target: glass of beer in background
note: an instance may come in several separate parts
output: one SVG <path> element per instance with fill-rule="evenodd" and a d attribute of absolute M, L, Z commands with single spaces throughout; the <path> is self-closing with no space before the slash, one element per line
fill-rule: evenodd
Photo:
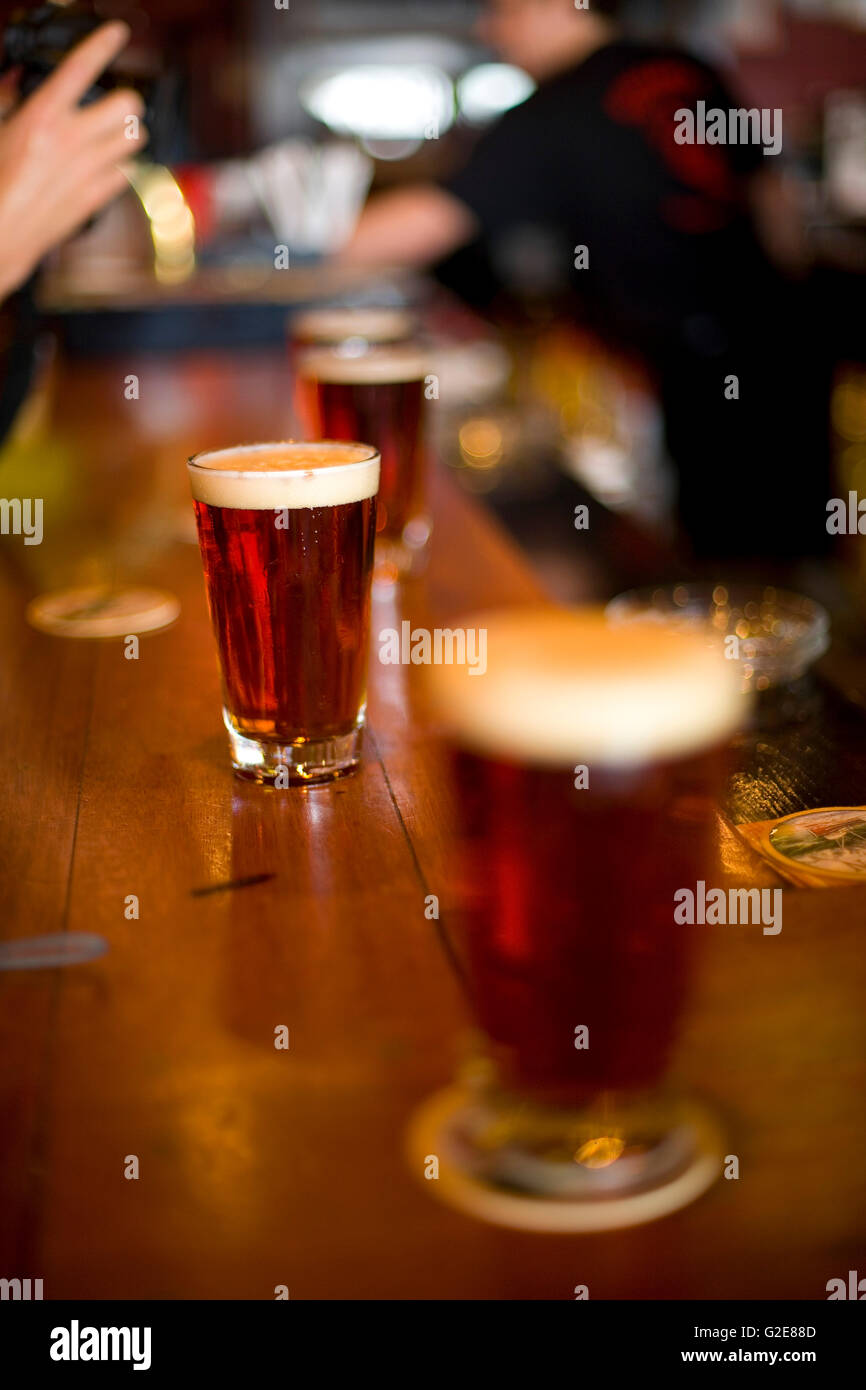
<path fill-rule="evenodd" d="M 350 772 L 359 762 L 365 712 L 371 589 L 379 451 L 365 444 L 332 442 L 268 443 L 197 454 L 188 462 L 211 618 L 218 645 L 224 693 L 224 716 L 235 772 L 251 780 L 279 785 L 321 783 Z"/>
<path fill-rule="evenodd" d="M 326 305 L 292 314 L 288 325 L 289 359 L 292 381 L 293 432 L 313 437 L 315 430 L 309 433 L 304 422 L 305 412 L 299 383 L 298 364 L 302 356 L 313 348 L 337 348 L 346 353 L 357 355 L 374 347 L 390 346 L 411 340 L 416 328 L 415 316 L 407 308 L 382 306 L 354 306 Z"/>
<path fill-rule="evenodd" d="M 451 1110 L 437 1135 L 426 1133 L 420 1143 L 440 1156 L 440 1173 L 458 1204 L 506 1224 L 568 1229 L 596 1229 L 650 1219 L 697 1196 L 722 1170 L 710 1123 L 699 1108 L 666 1093 L 661 1084 L 687 993 L 696 928 L 675 923 L 676 891 L 712 878 L 716 855 L 716 807 L 727 764 L 726 747 L 745 714 L 736 663 L 725 662 L 701 636 L 655 627 L 611 627 L 599 611 L 531 607 L 480 617 L 467 625 L 487 632 L 486 672 L 452 664 L 429 668 L 433 707 L 448 742 L 457 807 L 455 935 L 486 1046 L 473 1066 L 474 1084 L 451 1094 Z"/>
<path fill-rule="evenodd" d="M 380 451 L 382 471 L 378 501 L 376 571 L 377 580 L 393 580 L 421 572 L 432 529 L 426 506 L 425 380 L 430 363 L 422 347 L 413 342 L 355 352 L 348 344 L 339 348 L 310 350 L 299 358 L 297 368 L 297 401 L 302 428 L 307 435 L 341 439 L 368 438 Z"/>

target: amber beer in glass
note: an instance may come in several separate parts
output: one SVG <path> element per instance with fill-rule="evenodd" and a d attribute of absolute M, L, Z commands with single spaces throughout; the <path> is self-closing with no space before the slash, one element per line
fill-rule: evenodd
<path fill-rule="evenodd" d="M 208 602 L 221 663 L 225 719 L 235 771 L 248 779 L 280 785 L 323 782 L 351 771 L 359 761 L 365 710 L 371 583 L 380 456 L 372 446 L 343 442 L 259 444 L 199 454 L 188 462 L 204 568 Z"/>
<path fill-rule="evenodd" d="M 420 570 L 431 530 L 425 504 L 425 449 L 424 426 L 425 384 L 428 362 L 423 350 L 411 343 L 356 352 L 345 348 L 313 350 L 302 355 L 298 362 L 297 397 L 302 429 L 309 435 L 339 439 L 368 438 L 379 448 L 382 469 L 377 514 L 377 576 L 396 578 Z"/>
<path fill-rule="evenodd" d="M 675 892 L 713 878 L 716 798 L 725 769 L 725 747 L 744 714 L 736 664 L 722 660 L 703 637 L 652 627 L 611 627 L 598 610 L 524 609 L 479 618 L 468 624 L 487 630 L 487 671 L 479 676 L 458 665 L 433 668 L 429 674 L 434 705 L 447 734 L 458 821 L 456 923 L 486 1057 L 452 1139 L 458 1164 L 491 1186 L 570 1202 L 573 1228 L 642 1220 L 691 1198 L 716 1174 L 694 1122 L 660 1088 L 687 993 L 696 930 L 675 922 Z M 593 1205 L 625 1196 L 641 1199 L 615 1208 Z"/>

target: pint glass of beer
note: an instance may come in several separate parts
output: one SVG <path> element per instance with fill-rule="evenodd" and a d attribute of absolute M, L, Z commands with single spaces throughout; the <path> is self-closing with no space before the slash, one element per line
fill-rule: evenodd
<path fill-rule="evenodd" d="M 595 1229 L 650 1219 L 696 1196 L 722 1169 L 703 1113 L 667 1093 L 662 1083 L 687 991 L 697 928 L 676 922 L 677 891 L 713 879 L 716 799 L 726 764 L 725 748 L 745 713 L 736 664 L 725 661 L 699 637 L 657 627 L 610 627 L 600 611 L 529 608 L 478 617 L 471 625 L 486 633 L 486 672 L 447 664 L 430 669 L 432 704 L 445 733 L 457 807 L 453 928 L 485 1046 L 439 1134 L 421 1141 L 439 1155 L 459 1204 L 510 1224 L 569 1229 Z"/>
<path fill-rule="evenodd" d="M 221 663 L 225 720 L 235 772 L 248 779 L 279 786 L 324 782 L 352 771 L 359 761 L 365 712 L 371 582 L 380 455 L 374 447 L 354 442 L 257 444 L 198 454 L 188 462 L 204 568 L 208 602 Z"/>
<path fill-rule="evenodd" d="M 297 400 L 302 427 L 308 435 L 339 439 L 368 438 L 380 449 L 382 473 L 378 501 L 376 573 L 379 579 L 394 579 L 420 571 L 432 529 L 425 505 L 425 450 L 424 425 L 425 379 L 429 363 L 422 349 L 411 343 L 356 352 L 348 347 L 314 350 L 302 355 L 297 366 Z"/>

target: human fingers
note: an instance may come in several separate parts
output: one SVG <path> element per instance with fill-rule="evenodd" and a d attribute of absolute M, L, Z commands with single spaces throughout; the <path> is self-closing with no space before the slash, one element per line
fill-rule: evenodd
<path fill-rule="evenodd" d="M 130 160 L 145 148 L 149 140 L 149 131 L 143 123 L 139 121 L 137 129 L 129 129 L 124 125 L 105 131 L 97 138 L 81 142 L 77 142 L 69 157 L 79 175 L 86 178 L 106 165 Z"/>
<path fill-rule="evenodd" d="M 121 21 L 112 21 L 101 26 L 76 46 L 39 88 L 29 100 L 31 110 L 41 115 L 60 114 L 77 105 L 93 83 L 127 43 L 131 32 L 129 26 Z"/>
<path fill-rule="evenodd" d="M 134 89 L 118 89 L 81 109 L 74 117 L 74 137 L 81 141 L 102 139 L 116 131 L 135 131 L 144 113 L 144 101 Z M 136 121 L 130 122 L 128 117 L 135 117 Z"/>
<path fill-rule="evenodd" d="M 39 250 L 39 257 L 52 246 L 57 245 L 81 229 L 89 219 L 104 208 L 106 204 L 129 188 L 126 161 L 122 164 L 109 164 L 93 175 L 86 184 L 76 180 L 70 185 L 64 197 L 58 197 L 53 216 L 41 220 L 40 229 L 46 244 Z M 49 234 L 44 236 L 47 227 Z"/>

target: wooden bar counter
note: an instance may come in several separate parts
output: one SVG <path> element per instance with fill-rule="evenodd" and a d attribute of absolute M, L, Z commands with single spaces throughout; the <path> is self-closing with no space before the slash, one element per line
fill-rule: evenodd
<path fill-rule="evenodd" d="M 362 771 L 328 787 L 274 792 L 236 781 L 230 769 L 184 461 L 196 449 L 285 435 L 288 391 L 281 354 L 211 355 L 56 365 L 33 399 L 0 464 L 0 493 L 45 498 L 45 541 L 28 548 L 17 535 L 0 537 L 0 690 L 2 694 L 2 936 L 7 939 L 57 932 L 98 932 L 110 945 L 100 960 L 66 969 L 0 972 L 0 1276 L 43 1278 L 45 1298 L 271 1299 L 282 1284 L 294 1299 L 566 1299 L 585 1283 L 592 1298 L 826 1298 L 826 1281 L 863 1266 L 866 1036 L 863 890 L 785 891 L 784 932 L 772 939 L 750 928 L 706 929 L 704 962 L 675 1061 L 676 1079 L 714 1105 L 741 1170 L 683 1212 L 642 1228 L 585 1237 L 520 1233 L 474 1221 L 440 1204 L 406 1161 L 403 1138 L 414 1107 L 452 1079 L 470 1020 L 446 925 L 424 916 L 427 895 L 448 896 L 448 795 L 405 668 L 371 663 L 370 725 Z M 425 613 L 437 622 L 490 605 L 538 601 L 542 591 L 523 559 L 481 508 L 440 479 L 435 483 L 435 545 L 426 584 L 375 603 L 373 631 Z M 125 659 L 123 642 L 60 639 L 35 632 L 24 620 L 25 603 L 39 591 L 106 580 L 157 585 L 177 595 L 182 615 L 172 627 L 141 639 L 138 661 Z M 778 882 L 721 819 L 726 871 L 738 885 Z M 274 1049 L 277 1026 L 289 1028 L 289 1050 Z M 124 1175 L 137 1156 L 138 1180 Z"/>

